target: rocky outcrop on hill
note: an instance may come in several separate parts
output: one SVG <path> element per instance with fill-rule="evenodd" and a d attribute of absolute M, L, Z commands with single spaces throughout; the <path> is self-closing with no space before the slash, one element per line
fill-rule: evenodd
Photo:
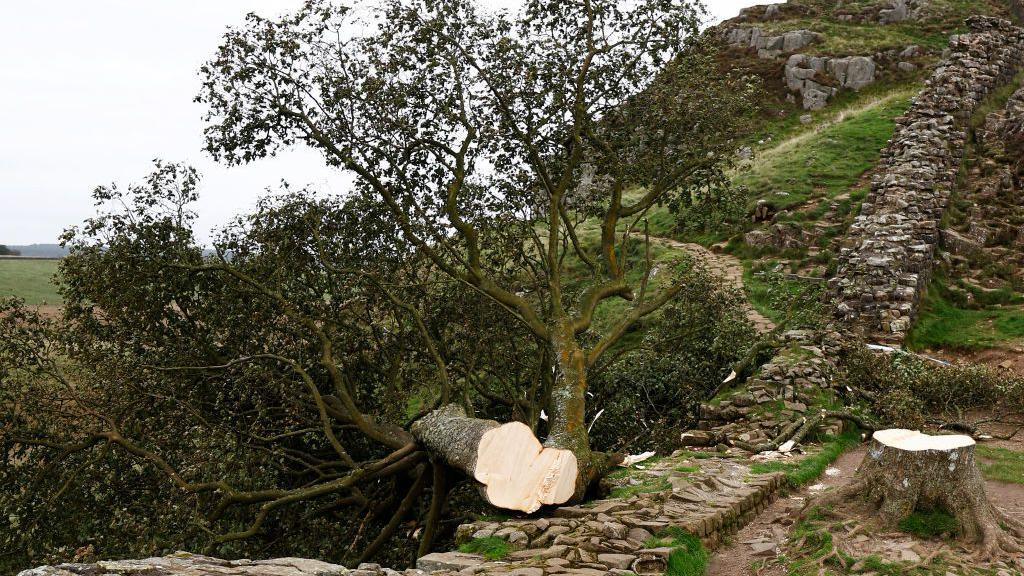
<path fill-rule="evenodd" d="M 835 314 L 838 319 L 852 323 L 885 340 L 901 342 L 916 313 L 922 291 L 930 280 L 939 235 L 939 223 L 955 184 L 967 135 L 966 121 L 991 89 L 1006 83 L 1024 62 L 1024 30 L 1004 20 L 986 17 L 974 17 L 968 20 L 971 33 L 951 37 L 949 56 L 937 68 L 907 114 L 899 119 L 895 135 L 883 153 L 879 171 L 872 183 L 872 189 L 840 250 L 838 272 L 829 282 L 835 297 Z"/>
<path fill-rule="evenodd" d="M 840 8 L 836 14 L 838 20 L 852 22 L 886 24 L 892 24 L 910 21 L 919 20 L 922 16 L 927 3 L 925 0 L 884 0 L 877 4 L 855 11 Z"/>
<path fill-rule="evenodd" d="M 1018 187 L 1024 188 L 1024 89 L 1020 89 L 1012 96 L 1006 108 L 1004 121 L 1001 128 L 1004 152 L 1011 161 L 1011 168 L 1014 172 Z"/>
<path fill-rule="evenodd" d="M 814 57 L 803 54 L 793 54 L 787 61 L 784 68 L 784 78 L 787 88 L 792 92 L 803 97 L 803 107 L 808 110 L 817 110 L 823 108 L 829 99 L 839 92 L 841 87 L 859 91 L 875 81 L 876 63 L 868 56 L 854 56 L 842 58 Z"/>
<path fill-rule="evenodd" d="M 822 34 L 808 30 L 797 30 L 774 36 L 770 36 L 761 29 L 756 27 L 737 27 L 728 29 L 724 32 L 726 43 L 732 48 L 756 50 L 758 57 L 764 59 L 776 58 L 782 54 L 794 52 L 816 42 L 820 42 L 824 38 Z"/>

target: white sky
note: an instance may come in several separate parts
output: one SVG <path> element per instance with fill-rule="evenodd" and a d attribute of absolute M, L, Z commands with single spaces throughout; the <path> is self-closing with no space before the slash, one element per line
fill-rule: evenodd
<path fill-rule="evenodd" d="M 247 11 L 272 16 L 298 8 L 303 0 L 52 0 L 46 1 L 0 0 L 0 203 L 0 244 L 51 243 L 69 225 L 77 224 L 94 213 L 90 193 L 95 186 L 115 182 L 123 185 L 140 180 L 150 171 L 152 158 L 189 162 L 204 174 L 199 206 L 201 234 L 248 210 L 267 187 L 276 187 L 283 178 L 296 186 L 312 185 L 330 193 L 344 190 L 344 180 L 324 166 L 318 154 L 301 148 L 248 166 L 229 168 L 215 164 L 202 151 L 202 105 L 191 102 L 199 87 L 197 69 L 214 51 L 225 26 L 240 24 Z M 706 0 L 716 21 L 736 15 L 740 8 L 767 0 Z M 519 0 L 482 0 L 489 6 L 515 6 Z"/>

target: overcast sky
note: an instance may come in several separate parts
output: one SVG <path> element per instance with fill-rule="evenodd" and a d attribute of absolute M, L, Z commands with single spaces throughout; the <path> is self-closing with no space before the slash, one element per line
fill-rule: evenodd
<path fill-rule="evenodd" d="M 192 163 L 204 174 L 199 210 L 201 235 L 250 208 L 267 187 L 276 187 L 283 178 L 296 186 L 312 185 L 327 192 L 342 192 L 345 181 L 326 168 L 317 154 L 301 148 L 245 167 L 228 168 L 215 164 L 201 151 L 202 106 L 191 102 L 198 90 L 197 68 L 214 52 L 225 26 L 240 24 L 247 11 L 273 16 L 296 9 L 303 0 L 51 0 L 47 2 L 4 2 L 4 14 L 0 21 L 0 244 L 53 243 L 63 229 L 94 214 L 90 193 L 95 186 L 115 182 L 124 185 L 141 179 L 149 172 L 152 158 Z M 740 8 L 760 2 L 753 0 L 708 0 L 716 21 L 736 15 Z M 518 0 L 484 0 L 489 6 L 515 6 Z"/>

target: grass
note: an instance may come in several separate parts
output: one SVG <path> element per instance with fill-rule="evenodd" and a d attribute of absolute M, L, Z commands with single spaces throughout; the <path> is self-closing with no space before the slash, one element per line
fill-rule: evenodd
<path fill-rule="evenodd" d="M 759 27 L 774 34 L 801 29 L 808 29 L 822 33 L 826 36 L 823 42 L 808 46 L 801 51 L 811 54 L 840 55 L 870 54 L 888 48 L 901 48 L 913 44 L 938 51 L 947 47 L 949 34 L 965 31 L 964 20 L 974 14 L 1006 15 L 1005 5 L 996 0 L 930 0 L 928 13 L 934 16 L 922 22 L 909 22 L 885 25 L 845 22 L 822 17 L 797 19 L 755 24 Z M 878 3 L 872 0 L 868 2 L 846 2 L 845 6 L 855 11 L 858 4 L 865 6 Z M 828 2 L 828 7 L 834 7 L 834 2 Z"/>
<path fill-rule="evenodd" d="M 701 471 L 700 466 L 686 465 L 675 466 L 674 471 L 684 473 L 697 473 Z"/>
<path fill-rule="evenodd" d="M 815 131 L 807 132 L 789 139 L 755 157 L 749 171 L 737 175 L 734 182 L 748 187 L 753 198 L 766 199 L 780 209 L 792 208 L 817 198 L 834 198 L 857 184 L 862 175 L 875 165 L 882 149 L 893 134 L 895 127 L 894 119 L 905 112 L 909 106 L 909 98 L 902 93 L 897 96 L 880 99 L 876 104 L 843 116 Z"/>
<path fill-rule="evenodd" d="M 951 515 L 943 510 L 933 510 L 931 511 L 917 511 L 900 521 L 898 526 L 901 531 L 926 539 L 936 538 L 945 535 L 955 535 L 958 530 L 957 520 Z"/>
<path fill-rule="evenodd" d="M 612 490 L 609 495 L 610 498 L 628 498 L 634 495 L 661 492 L 666 491 L 671 489 L 671 485 L 666 479 L 658 477 L 644 480 L 637 484 L 617 487 Z"/>
<path fill-rule="evenodd" d="M 936 348 L 975 350 L 995 347 L 1000 344 L 1024 340 L 1024 305 L 993 305 L 971 310 L 954 303 L 951 291 L 938 277 L 931 285 L 923 300 L 918 320 L 908 336 L 906 345 L 913 350 Z"/>
<path fill-rule="evenodd" d="M 14 296 L 24 299 L 29 305 L 52 304 L 60 304 L 62 300 L 52 279 L 57 272 L 59 260 L 32 260 L 0 259 L 0 298 Z"/>
<path fill-rule="evenodd" d="M 657 537 L 649 539 L 644 545 L 648 548 L 670 547 L 674 550 L 669 554 L 666 576 L 701 576 L 706 573 L 709 559 L 709 554 L 699 539 L 677 527 L 671 527 Z"/>
<path fill-rule="evenodd" d="M 680 453 L 680 456 L 687 459 L 709 459 L 722 456 L 718 453 L 695 451 L 685 450 Z"/>
<path fill-rule="evenodd" d="M 823 443 L 820 451 L 806 457 L 798 462 L 782 462 L 778 461 L 754 463 L 749 470 L 754 474 L 762 474 L 778 472 L 785 472 L 787 481 L 792 488 L 802 486 L 818 478 L 825 470 L 831 464 L 844 452 L 857 445 L 861 439 L 858 431 L 848 431 L 837 437 L 827 438 Z"/>
<path fill-rule="evenodd" d="M 479 554 L 490 560 L 500 560 L 506 558 L 510 552 L 510 545 L 505 539 L 491 535 L 490 537 L 476 538 L 460 546 L 459 551 L 464 553 Z"/>
<path fill-rule="evenodd" d="M 984 476 L 988 479 L 1009 483 L 1024 484 L 1024 452 L 1018 452 L 1003 448 L 984 446 L 976 446 L 976 453 L 980 458 L 980 468 Z"/>

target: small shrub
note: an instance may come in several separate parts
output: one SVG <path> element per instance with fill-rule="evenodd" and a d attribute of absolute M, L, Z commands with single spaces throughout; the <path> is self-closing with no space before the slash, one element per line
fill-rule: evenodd
<path fill-rule="evenodd" d="M 490 560 L 500 560 L 506 558 L 510 552 L 510 548 L 509 543 L 504 539 L 499 537 L 491 536 L 490 537 L 476 538 L 460 546 L 459 551 L 464 553 L 479 554 Z"/>
<path fill-rule="evenodd" d="M 959 363 L 942 365 L 920 356 L 904 353 L 880 355 L 869 350 L 861 342 L 854 342 L 844 347 L 839 354 L 840 377 L 849 387 L 863 391 L 875 398 L 873 408 L 886 425 L 908 428 L 920 428 L 922 414 L 933 414 L 946 417 L 949 421 L 959 421 L 963 413 L 976 409 L 995 408 L 1009 412 L 1024 411 L 1024 378 L 985 366 Z"/>

